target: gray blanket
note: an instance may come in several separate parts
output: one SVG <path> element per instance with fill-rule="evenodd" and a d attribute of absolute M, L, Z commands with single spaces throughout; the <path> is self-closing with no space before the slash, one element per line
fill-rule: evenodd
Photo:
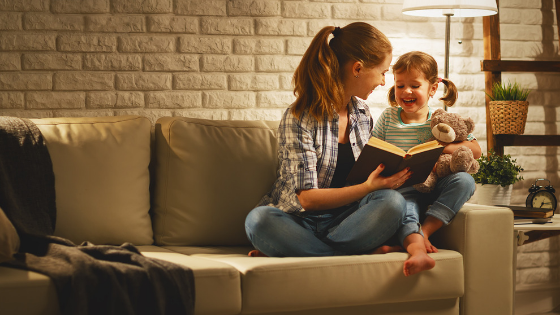
<path fill-rule="evenodd" d="M 21 239 L 20 251 L 13 260 L 3 264 L 12 267 L 35 271 L 49 276 L 54 282 L 58 295 L 61 314 L 194 314 L 194 277 L 191 269 L 164 261 L 145 257 L 131 244 L 124 244 L 120 246 L 96 245 L 87 242 L 77 246 L 68 240 L 53 236 L 56 220 L 56 210 L 54 184 L 54 177 L 51 160 L 40 131 L 30 120 L 10 117 L 0 117 L 0 206 L 15 226 Z"/>

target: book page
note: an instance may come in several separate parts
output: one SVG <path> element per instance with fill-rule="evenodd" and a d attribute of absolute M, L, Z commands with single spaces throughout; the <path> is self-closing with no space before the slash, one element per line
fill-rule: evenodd
<path fill-rule="evenodd" d="M 443 147 L 437 140 L 433 140 L 425 143 L 420 144 L 409 149 L 407 153 L 412 155 L 420 152 L 426 151 L 439 147 Z"/>
<path fill-rule="evenodd" d="M 384 141 L 375 137 L 371 137 L 368 142 L 368 145 L 393 153 L 400 156 L 404 156 L 406 153 L 405 151 L 394 145 Z"/>

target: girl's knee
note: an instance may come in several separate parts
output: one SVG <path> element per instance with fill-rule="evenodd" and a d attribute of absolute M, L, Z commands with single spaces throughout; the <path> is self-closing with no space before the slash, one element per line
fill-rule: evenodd
<path fill-rule="evenodd" d="M 476 187 L 474 179 L 471 174 L 464 172 L 459 172 L 451 175 L 449 176 L 452 176 L 452 181 L 448 184 L 455 186 L 456 188 L 466 192 L 470 192 L 472 196 L 473 193 L 474 195 L 475 187 Z"/>

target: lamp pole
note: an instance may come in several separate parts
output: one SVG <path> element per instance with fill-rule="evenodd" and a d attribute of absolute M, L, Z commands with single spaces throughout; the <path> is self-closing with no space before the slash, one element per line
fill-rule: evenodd
<path fill-rule="evenodd" d="M 446 18 L 445 39 L 445 51 L 444 72 L 444 78 L 448 79 L 449 77 L 449 67 L 450 51 L 450 28 L 451 16 L 455 15 L 452 13 L 445 13 Z M 444 93 L 448 92 L 447 91 L 447 88 L 444 84 Z M 447 107 L 444 103 L 444 110 L 447 111 Z"/>

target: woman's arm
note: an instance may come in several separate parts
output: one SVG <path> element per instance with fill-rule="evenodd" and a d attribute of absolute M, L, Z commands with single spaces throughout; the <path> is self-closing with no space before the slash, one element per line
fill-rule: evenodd
<path fill-rule="evenodd" d="M 476 159 L 480 158 L 482 153 L 481 148 L 477 141 L 478 140 L 470 140 L 472 141 L 467 141 L 457 142 L 451 143 L 445 146 L 443 153 L 447 153 L 451 154 L 461 146 L 465 146 L 469 148 L 470 148 L 473 153 L 474 158 Z"/>
<path fill-rule="evenodd" d="M 365 182 L 360 184 L 339 188 L 310 189 L 306 190 L 298 190 L 297 196 L 301 205 L 306 211 L 325 210 L 339 207 L 361 199 L 371 192 L 379 189 L 390 188 L 394 189 L 400 187 L 411 175 L 407 168 L 389 177 L 385 177 L 379 176 L 385 166 L 381 165 L 373 171 Z"/>

